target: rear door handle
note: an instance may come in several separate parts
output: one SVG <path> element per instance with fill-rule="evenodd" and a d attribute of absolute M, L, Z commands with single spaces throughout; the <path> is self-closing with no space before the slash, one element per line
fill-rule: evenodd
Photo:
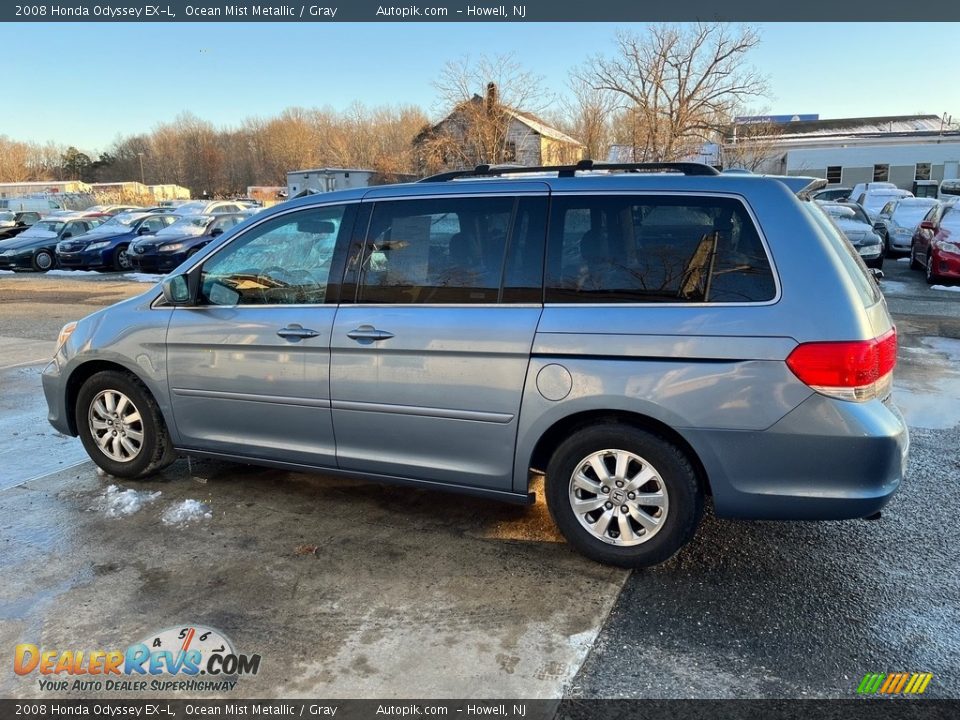
<path fill-rule="evenodd" d="M 287 326 L 277 331 L 277 335 L 288 340 L 297 341 L 301 339 L 312 338 L 318 336 L 319 332 L 311 329 L 305 328 L 296 323 L 292 323 Z"/>
<path fill-rule="evenodd" d="M 374 328 L 372 325 L 362 325 L 357 328 L 347 333 L 347 337 L 360 341 L 376 341 L 385 340 L 394 337 L 392 333 Z"/>

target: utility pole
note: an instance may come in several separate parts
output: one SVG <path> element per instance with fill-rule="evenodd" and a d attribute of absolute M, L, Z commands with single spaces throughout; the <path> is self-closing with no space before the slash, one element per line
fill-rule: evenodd
<path fill-rule="evenodd" d="M 143 160 L 143 152 L 139 152 L 137 153 L 139 160 L 141 179 L 141 184 L 145 186 L 145 180 Z"/>

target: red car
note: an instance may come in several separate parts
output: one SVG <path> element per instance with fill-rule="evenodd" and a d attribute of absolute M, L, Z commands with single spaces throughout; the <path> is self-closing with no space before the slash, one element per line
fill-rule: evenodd
<path fill-rule="evenodd" d="M 930 210 L 918 226 L 912 238 L 910 260 L 910 266 L 914 269 L 924 269 L 928 285 L 950 280 L 960 280 L 960 204 L 944 206 L 936 206 Z"/>

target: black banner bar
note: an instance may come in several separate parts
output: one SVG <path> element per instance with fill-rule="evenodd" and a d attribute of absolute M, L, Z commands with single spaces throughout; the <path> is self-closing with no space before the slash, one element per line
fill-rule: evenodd
<path fill-rule="evenodd" d="M 227 0 L 157 0 L 153 2 L 92 2 L 81 0 L 65 0 L 58 2 L 3 3 L 0 9 L 0 22 L 306 22 L 317 23 L 350 22 L 621 22 L 714 20 L 729 21 L 830 21 L 834 22 L 923 21 L 960 21 L 960 4 L 954 0 L 930 0 L 924 3 L 877 2 L 873 0 L 806 0 L 802 2 L 773 2 L 769 0 L 680 0 L 672 3 L 653 0 L 530 0 L 500 4 L 493 2 L 478 3 L 442 0 L 431 2 L 388 2 L 381 0 L 320 0 L 310 3 L 276 0 L 272 2 L 231 2 Z M 817 51 L 810 48 L 796 48 L 798 62 L 802 62 L 804 53 Z M 910 29 L 904 29 L 906 39 Z"/>
<path fill-rule="evenodd" d="M 228 718 L 303 718 L 337 720 L 406 720 L 428 718 L 519 720 L 863 720 L 955 720 L 960 714 L 960 700 L 874 698 L 845 700 L 498 700 L 227 700 L 72 700 L 66 699 L 0 700 L 0 719 L 59 720 L 76 717 L 129 719 L 138 718 L 159 718 L 163 720 L 199 720 L 213 717 Z"/>

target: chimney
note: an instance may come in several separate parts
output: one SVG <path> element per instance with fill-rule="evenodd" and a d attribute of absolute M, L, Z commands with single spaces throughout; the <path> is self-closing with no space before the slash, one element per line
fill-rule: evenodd
<path fill-rule="evenodd" d="M 498 106 L 497 87 L 494 82 L 488 82 L 486 88 L 486 100 L 487 110 L 490 111 L 494 110 Z"/>

